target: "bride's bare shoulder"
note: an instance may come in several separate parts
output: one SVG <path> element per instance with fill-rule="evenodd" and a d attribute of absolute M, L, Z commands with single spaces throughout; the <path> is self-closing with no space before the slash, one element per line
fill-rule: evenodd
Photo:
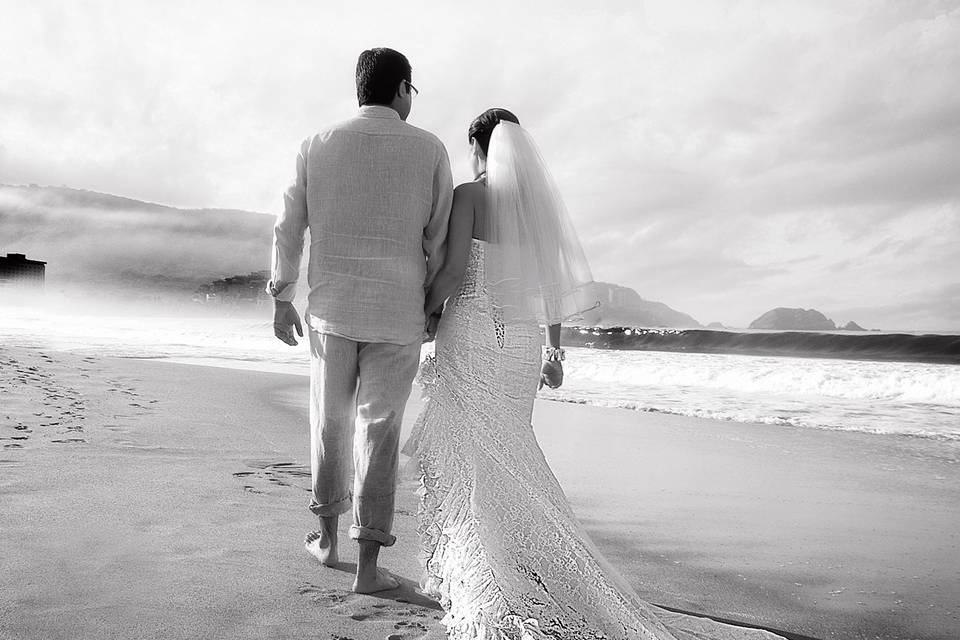
<path fill-rule="evenodd" d="M 480 215 L 485 208 L 486 190 L 486 186 L 484 182 L 478 181 L 473 181 L 460 184 L 454 189 L 454 207 L 468 208 Z"/>
<path fill-rule="evenodd" d="M 474 200 L 478 198 L 482 198 L 485 191 L 485 184 L 480 181 L 472 181 L 463 183 L 457 186 L 454 191 L 455 197 L 468 198 Z"/>

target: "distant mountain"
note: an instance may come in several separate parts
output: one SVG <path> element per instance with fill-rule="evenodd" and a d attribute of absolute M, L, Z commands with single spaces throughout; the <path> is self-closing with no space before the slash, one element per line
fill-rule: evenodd
<path fill-rule="evenodd" d="M 182 209 L 106 194 L 62 187 L 10 186 L 0 185 L 0 252 L 18 252 L 47 263 L 47 290 L 85 286 L 100 291 L 193 291 L 201 284 L 226 276 L 260 271 L 269 268 L 273 216 L 246 211 L 215 209 Z"/>
<path fill-rule="evenodd" d="M 855 322 L 851 320 L 841 327 L 839 327 L 843 330 L 850 331 L 865 331 L 867 330 Z"/>
<path fill-rule="evenodd" d="M 836 329 L 835 323 L 820 312 L 814 309 L 788 308 L 780 307 L 767 312 L 755 320 L 749 325 L 750 329 L 827 331 Z"/>
<path fill-rule="evenodd" d="M 596 298 L 600 303 L 598 325 L 609 327 L 661 327 L 696 328 L 701 326 L 699 322 L 687 314 L 675 310 L 663 303 L 644 299 L 632 288 L 597 281 L 594 285 Z"/>

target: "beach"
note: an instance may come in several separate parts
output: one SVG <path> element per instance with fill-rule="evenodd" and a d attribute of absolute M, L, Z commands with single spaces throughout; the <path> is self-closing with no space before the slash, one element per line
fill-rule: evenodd
<path fill-rule="evenodd" d="M 421 573 L 414 529 L 416 481 L 408 475 L 400 479 L 396 519 L 397 545 L 382 552 L 382 564 L 403 581 L 402 591 L 367 597 L 349 592 L 356 548 L 344 539 L 342 570 L 322 568 L 302 547 L 303 535 L 316 524 L 308 509 L 309 474 L 306 376 L 94 355 L 4 343 L 0 348 L 0 494 L 3 506 L 0 534 L 0 637 L 6 638 L 351 638 L 444 638 L 438 606 L 415 591 Z M 915 438 L 731 422 L 538 400 L 534 420 L 538 438 L 575 511 L 599 547 L 645 599 L 664 606 L 820 638 L 943 639 L 960 637 L 960 475 L 955 457 L 931 442 Z M 404 420 L 408 431 L 421 405 L 415 387 Z"/>

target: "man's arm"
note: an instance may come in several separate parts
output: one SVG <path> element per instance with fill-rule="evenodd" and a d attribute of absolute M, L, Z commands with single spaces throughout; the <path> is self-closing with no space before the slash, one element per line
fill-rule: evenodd
<path fill-rule="evenodd" d="M 308 223 L 306 197 L 306 158 L 309 142 L 305 140 L 297 157 L 295 178 L 284 194 L 284 209 L 278 216 L 274 228 L 271 276 L 267 291 L 275 298 L 274 331 L 276 337 L 287 344 L 296 345 L 297 341 L 293 336 L 293 328 L 301 338 L 302 328 L 297 311 L 293 306 L 303 249 L 304 236 Z"/>
<path fill-rule="evenodd" d="M 441 144 L 441 155 L 434 171 L 432 208 L 428 222 L 424 229 L 423 238 L 423 249 L 427 265 L 424 286 L 428 288 L 444 263 L 449 220 L 453 197 L 453 184 L 451 170 L 448 155 L 445 147 Z"/>

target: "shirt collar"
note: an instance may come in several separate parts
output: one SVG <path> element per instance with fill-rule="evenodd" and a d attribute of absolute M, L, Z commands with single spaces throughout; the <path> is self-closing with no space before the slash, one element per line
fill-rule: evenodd
<path fill-rule="evenodd" d="M 397 111 L 389 107 L 380 105 L 365 105 L 360 107 L 359 117 L 375 118 L 392 119 L 400 120 L 400 117 Z"/>

